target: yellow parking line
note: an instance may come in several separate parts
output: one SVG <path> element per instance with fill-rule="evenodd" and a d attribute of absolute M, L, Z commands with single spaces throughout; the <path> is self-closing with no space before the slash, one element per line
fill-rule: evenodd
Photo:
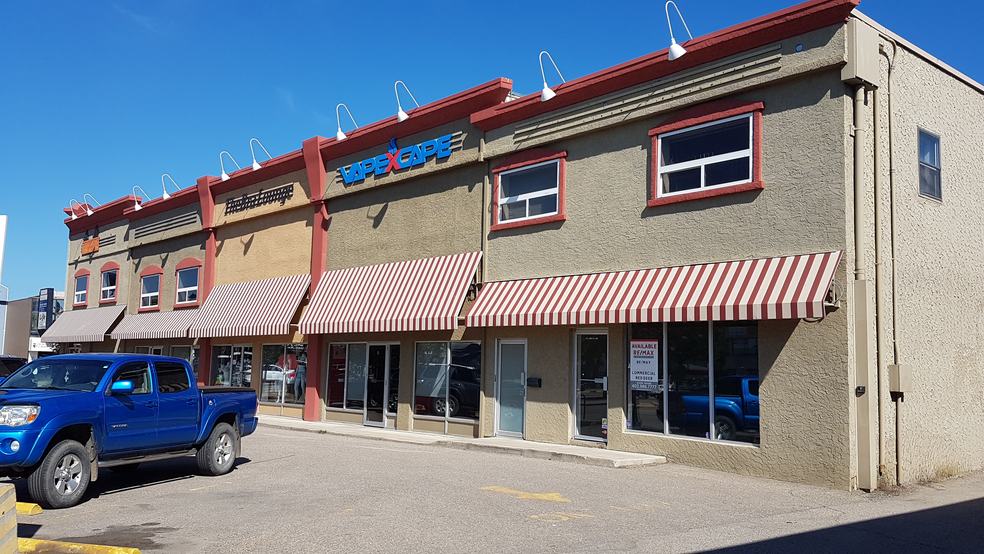
<path fill-rule="evenodd" d="M 515 495 L 519 499 L 530 499 L 545 500 L 559 502 L 571 502 L 570 500 L 565 498 L 559 493 L 534 493 L 519 491 L 497 486 L 488 486 L 481 489 Z"/>
<path fill-rule="evenodd" d="M 33 553 L 37 554 L 49 552 L 70 552 L 74 554 L 140 554 L 140 550 L 135 548 L 84 544 L 41 540 L 24 538 L 18 538 L 18 548 L 20 553 Z"/>
<path fill-rule="evenodd" d="M 16 502 L 17 513 L 23 515 L 36 515 L 42 513 L 42 508 L 38 504 L 34 503 L 20 502 Z"/>

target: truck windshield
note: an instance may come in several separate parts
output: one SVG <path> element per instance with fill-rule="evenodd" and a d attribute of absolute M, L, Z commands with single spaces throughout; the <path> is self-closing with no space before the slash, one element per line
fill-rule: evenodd
<path fill-rule="evenodd" d="M 90 392 L 95 390 L 106 371 L 112 365 L 112 361 L 93 359 L 53 359 L 41 358 L 23 367 L 4 381 L 0 389 L 42 389 L 86 391 Z"/>

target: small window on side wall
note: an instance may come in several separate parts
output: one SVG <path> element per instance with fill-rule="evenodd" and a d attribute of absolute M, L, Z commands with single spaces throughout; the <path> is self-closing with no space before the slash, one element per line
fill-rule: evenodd
<path fill-rule="evenodd" d="M 724 101 L 702 105 L 683 112 L 650 131 L 653 138 L 652 190 L 648 206 L 653 207 L 660 205 L 764 188 L 761 164 L 761 135 L 763 103 Z"/>
<path fill-rule="evenodd" d="M 920 129 L 918 133 L 919 143 L 919 189 L 921 194 L 942 201 L 941 180 L 940 143 L 939 137 Z"/>
<path fill-rule="evenodd" d="M 495 213 L 493 217 L 492 231 L 530 225 L 565 220 L 564 197 L 566 152 L 546 149 L 535 149 L 512 156 L 493 170 L 495 181 Z"/>

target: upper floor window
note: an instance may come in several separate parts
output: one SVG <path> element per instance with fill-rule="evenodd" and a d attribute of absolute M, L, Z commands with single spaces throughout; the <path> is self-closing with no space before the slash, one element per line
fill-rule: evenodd
<path fill-rule="evenodd" d="M 689 110 L 649 132 L 653 138 L 653 188 L 649 206 L 764 188 L 761 176 L 761 113 L 764 108 L 762 103 L 715 102 Z"/>
<path fill-rule="evenodd" d="M 536 149 L 521 153 L 508 159 L 494 169 L 496 210 L 492 230 L 502 229 L 567 219 L 564 208 L 564 187 L 566 164 L 566 152 L 544 149 Z"/>
<path fill-rule="evenodd" d="M 198 303 L 199 271 L 198 267 L 184 269 L 177 271 L 177 293 L 176 304 Z"/>
<path fill-rule="evenodd" d="M 141 277 L 141 292 L 140 309 L 159 307 L 160 280 L 160 274 Z"/>
<path fill-rule="evenodd" d="M 116 300 L 118 270 L 114 269 L 113 270 L 103 271 L 102 274 L 100 302 Z"/>
<path fill-rule="evenodd" d="M 920 129 L 918 133 L 919 143 L 919 189 L 921 194 L 942 201 L 941 180 L 940 145 L 940 138 Z"/>
<path fill-rule="evenodd" d="M 78 275 L 75 278 L 74 298 L 73 305 L 85 305 L 87 302 L 87 292 L 89 273 L 85 272 L 84 274 Z"/>

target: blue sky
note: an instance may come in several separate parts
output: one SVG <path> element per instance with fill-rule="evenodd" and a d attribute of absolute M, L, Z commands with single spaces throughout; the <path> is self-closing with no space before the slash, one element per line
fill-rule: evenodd
<path fill-rule="evenodd" d="M 161 195 L 161 174 L 169 173 L 181 188 L 193 186 L 199 176 L 220 174 L 218 152 L 228 149 L 243 168 L 251 164 L 249 141 L 256 136 L 274 157 L 299 148 L 304 138 L 335 135 L 335 104 L 345 101 L 360 126 L 394 115 L 396 108 L 392 83 L 401 78 L 422 105 L 499 77 L 512 78 L 516 92 L 531 93 L 542 88 L 537 53 L 548 49 L 568 81 L 666 47 L 670 41 L 662 2 L 581 1 L 413 2 L 238 2 L 163 0 L 156 2 L 0 2 L 0 214 L 9 214 L 7 244 L 2 282 L 11 289 L 11 299 L 35 295 L 41 287 L 65 288 L 68 231 L 61 210 L 87 193 L 103 204 L 129 194 L 139 184 L 153 198 Z M 978 1 L 862 0 L 860 10 L 906 39 L 979 82 L 984 82 L 984 64 L 974 41 L 984 10 Z M 792 0 L 733 1 L 677 0 L 693 36 L 702 35 L 794 5 Z M 676 38 L 686 37 L 674 14 Z"/>

